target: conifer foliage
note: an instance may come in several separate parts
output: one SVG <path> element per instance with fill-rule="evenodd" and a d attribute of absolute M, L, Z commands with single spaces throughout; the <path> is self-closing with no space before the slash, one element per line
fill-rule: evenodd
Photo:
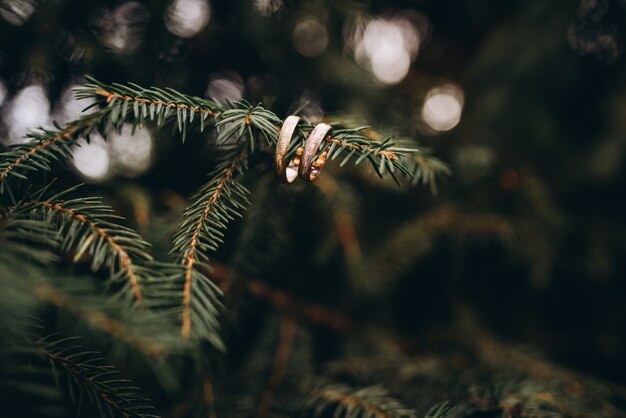
<path fill-rule="evenodd" d="M 258 166 L 273 150 L 282 120 L 264 107 L 241 101 L 224 106 L 213 101 L 185 95 L 173 90 L 104 83 L 89 78 L 89 83 L 76 91 L 77 98 L 95 101 L 84 116 L 63 126 L 30 134 L 31 140 L 0 155 L 0 280 L 2 284 L 2 341 L 3 387 L 12 388 L 4 409 L 21 416 L 38 415 L 31 407 L 34 399 L 52 416 L 78 415 L 112 417 L 153 417 L 156 409 L 138 388 L 105 362 L 109 359 L 86 347 L 91 339 L 99 339 L 101 349 L 110 350 L 117 359 L 142 359 L 128 365 L 149 364 L 146 373 L 155 375 L 162 388 L 174 388 L 186 381 L 200 392 L 203 401 L 188 407 L 211 413 L 228 406 L 228 396 L 219 396 L 221 376 L 213 366 L 228 349 L 222 323 L 229 315 L 222 292 L 229 282 L 220 279 L 210 258 L 223 242 L 229 223 L 243 216 L 255 198 L 248 185 L 277 183 L 279 179 L 265 180 L 268 170 Z M 170 127 L 183 143 L 193 133 L 214 132 L 215 166 L 182 215 L 174 237 L 169 259 L 155 261 L 148 243 L 98 197 L 86 196 L 78 186 L 59 191 L 48 175 L 69 158 L 78 140 L 97 132 L 105 138 L 127 123 L 132 124 L 133 132 L 149 123 L 158 129 Z M 298 324 L 292 317 L 282 331 L 268 387 L 261 391 L 259 417 L 275 412 L 331 411 L 348 416 L 389 417 L 413 417 L 416 413 L 378 387 L 355 389 L 308 374 L 309 383 L 298 385 L 298 390 L 276 400 L 285 376 L 296 377 L 292 357 L 306 363 L 309 356 L 293 353 Z M 410 145 L 396 145 L 390 138 L 374 140 L 368 127 L 335 127 L 317 153 L 327 152 L 329 159 L 358 165 L 366 160 L 380 177 L 388 176 L 396 182 L 434 182 L 437 174 L 446 172 L 446 165 Z M 333 323 L 335 315 L 319 307 L 286 303 L 314 322 Z M 280 292 L 237 280 L 282 308 Z M 299 129 L 292 151 L 303 144 L 315 124 L 307 120 Z M 71 318 L 71 327 L 49 325 L 51 311 L 56 318 Z M 242 271 L 259 271 L 252 266 Z M 255 234 L 242 234 L 244 240 Z M 191 375 L 184 372 L 191 365 Z"/>

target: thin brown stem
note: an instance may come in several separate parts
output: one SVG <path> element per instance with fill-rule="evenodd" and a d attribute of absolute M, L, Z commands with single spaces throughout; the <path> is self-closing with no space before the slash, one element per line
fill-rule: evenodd
<path fill-rule="evenodd" d="M 239 282 L 243 283 L 243 290 L 247 292 L 258 299 L 265 300 L 277 310 L 295 315 L 312 323 L 320 325 L 341 333 L 346 333 L 351 329 L 352 325 L 351 320 L 342 314 L 317 305 L 308 305 L 303 303 L 284 291 L 272 288 L 261 281 L 244 278 Z M 211 279 L 219 285 L 222 291 L 226 292 L 230 290 L 230 274 L 227 267 L 218 263 L 212 263 L 213 270 L 210 275 Z"/>
<path fill-rule="evenodd" d="M 138 97 L 134 97 L 108 91 L 103 89 L 95 90 L 95 94 L 105 97 L 106 102 L 109 103 L 115 99 L 130 102 L 136 102 L 146 104 L 152 104 L 173 107 L 179 109 L 184 109 L 190 112 L 201 114 L 207 114 L 210 116 L 215 116 L 219 114 L 209 109 L 198 106 L 192 106 L 181 103 L 170 102 L 158 100 L 154 100 Z"/>
<path fill-rule="evenodd" d="M 329 135 L 326 136 L 326 141 L 330 143 L 334 143 L 339 146 L 354 150 L 361 151 L 369 151 L 370 153 L 374 153 L 386 158 L 392 161 L 395 161 L 399 158 L 395 152 L 387 150 L 380 150 L 374 147 L 370 147 L 357 144 L 350 143 L 346 143 L 340 140 Z"/>
<path fill-rule="evenodd" d="M 39 285 L 34 288 L 34 293 L 37 298 L 51 305 L 63 310 L 84 321 L 93 327 L 102 331 L 117 339 L 125 342 L 134 347 L 146 355 L 153 358 L 163 358 L 165 354 L 165 350 L 161 343 L 149 337 L 135 334 L 122 322 L 108 316 L 103 312 L 90 308 L 84 306 L 61 291 L 50 286 L 46 285 Z"/>
<path fill-rule="evenodd" d="M 78 364 L 66 357 L 60 356 L 50 351 L 45 347 L 39 346 L 40 351 L 51 361 L 58 364 L 79 379 L 92 390 L 96 393 L 99 398 L 111 407 L 111 409 L 118 411 L 123 418 L 129 418 L 136 414 L 120 405 L 120 400 L 111 399 L 108 393 L 100 388 L 92 379 L 85 376 L 87 372 Z"/>
<path fill-rule="evenodd" d="M 241 152 L 224 171 L 221 179 L 214 189 L 198 222 L 191 238 L 189 246 L 185 253 L 183 261 L 185 272 L 185 279 L 183 293 L 183 302 L 182 323 L 181 332 L 184 339 L 188 339 L 191 334 L 191 293 L 193 278 L 193 274 L 197 260 L 198 254 L 197 254 L 201 231 L 203 230 L 211 212 L 215 205 L 221 197 L 225 187 L 230 182 L 241 162 L 245 158 L 247 147 L 242 145 Z"/>
<path fill-rule="evenodd" d="M 215 408 L 214 401 L 214 391 L 212 382 L 208 374 L 203 377 L 202 391 L 203 389 L 203 396 L 209 412 L 208 418 L 216 418 Z"/>
<path fill-rule="evenodd" d="M 282 381 L 285 374 L 297 329 L 297 324 L 295 319 L 291 316 L 286 316 L 281 320 L 278 345 L 275 353 L 271 377 L 263 394 L 257 410 L 256 418 L 264 418 L 268 416 L 277 389 Z"/>
<path fill-rule="evenodd" d="M 374 405 L 369 404 L 356 396 L 343 394 L 329 389 L 320 389 L 316 394 L 321 398 L 336 403 L 341 404 L 349 410 L 354 409 L 361 409 L 367 411 L 372 416 L 380 418 L 392 418 L 392 416 L 383 410 Z"/>
<path fill-rule="evenodd" d="M 348 267 L 353 271 L 355 266 L 362 266 L 362 253 L 360 243 L 357 236 L 352 215 L 348 209 L 339 199 L 340 192 L 338 183 L 330 175 L 319 177 L 316 184 L 321 191 L 332 206 L 336 233 L 345 255 Z"/>
<path fill-rule="evenodd" d="M 49 209 L 67 216 L 78 221 L 86 226 L 93 231 L 94 235 L 99 236 L 106 241 L 118 258 L 120 268 L 128 278 L 133 289 L 133 293 L 136 301 L 140 304 L 142 303 L 142 290 L 131 258 L 121 245 L 117 243 L 114 237 L 107 233 L 107 231 L 97 225 L 97 223 L 90 219 L 85 215 L 63 206 L 62 204 L 47 201 L 45 202 L 35 202 L 35 206 L 43 206 Z"/>
<path fill-rule="evenodd" d="M 61 141 L 69 141 L 74 140 L 77 133 L 99 122 L 108 111 L 109 110 L 104 109 L 97 112 L 95 112 L 81 119 L 69 123 L 65 128 L 49 138 L 41 141 L 39 144 L 23 154 L 0 171 L 0 182 L 4 181 L 12 171 L 17 169 L 26 161 L 36 154 Z"/>

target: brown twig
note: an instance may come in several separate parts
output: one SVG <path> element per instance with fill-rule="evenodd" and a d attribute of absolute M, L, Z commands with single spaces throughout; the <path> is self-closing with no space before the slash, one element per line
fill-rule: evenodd
<path fill-rule="evenodd" d="M 284 316 L 281 322 L 278 345 L 275 353 L 271 377 L 268 382 L 267 386 L 262 395 L 256 414 L 257 418 L 266 418 L 272 405 L 275 393 L 283 379 L 288 363 L 297 329 L 297 321 L 291 316 Z"/>
<path fill-rule="evenodd" d="M 345 333 L 351 329 L 352 325 L 350 319 L 338 312 L 333 311 L 317 305 L 310 305 L 304 304 L 293 297 L 284 291 L 272 288 L 261 281 L 246 279 L 240 281 L 243 285 L 243 290 L 255 297 L 266 301 L 276 309 L 280 311 L 287 312 L 302 318 L 310 322 L 324 326 L 338 332 Z M 221 264 L 212 262 L 213 272 L 209 275 L 224 292 L 231 290 L 229 269 L 225 266 Z"/>
<path fill-rule="evenodd" d="M 211 116 L 216 116 L 218 113 L 208 109 L 197 106 L 192 106 L 181 103 L 169 102 L 158 100 L 154 100 L 138 97 L 134 97 L 108 91 L 103 89 L 95 90 L 95 94 L 105 97 L 107 104 L 116 99 L 129 102 L 134 102 L 173 107 L 180 109 L 184 109 L 192 112 L 201 114 L 205 113 Z"/>
<path fill-rule="evenodd" d="M 209 418 L 216 418 L 214 403 L 214 396 L 213 385 L 209 376 L 206 373 L 203 378 L 202 388 L 203 392 L 203 396 L 206 404 L 209 411 Z"/>
<path fill-rule="evenodd" d="M 97 112 L 92 113 L 81 119 L 69 123 L 64 130 L 60 131 L 48 139 L 42 140 L 39 144 L 23 154 L 5 168 L 0 171 L 0 182 L 6 180 L 10 173 L 19 167 L 22 163 L 26 161 L 36 154 L 60 141 L 69 141 L 75 139 L 73 136 L 79 131 L 99 121 L 109 110 L 104 109 Z"/>
<path fill-rule="evenodd" d="M 92 239 L 96 234 L 105 240 L 117 255 L 119 262 L 120 268 L 128 278 L 133 289 L 135 300 L 141 305 L 142 300 L 142 289 L 134 269 L 134 265 L 131 258 L 121 245 L 117 243 L 114 237 L 107 233 L 107 231 L 97 225 L 97 223 L 90 219 L 85 215 L 63 206 L 62 204 L 47 201 L 45 202 L 35 202 L 34 206 L 43 206 L 49 209 L 57 212 L 76 220 L 85 225 L 92 230 L 94 234 L 89 238 Z"/>
<path fill-rule="evenodd" d="M 343 250 L 349 269 L 362 264 L 362 254 L 361 247 L 356 232 L 352 216 L 345 206 L 338 201 L 338 197 L 340 192 L 338 184 L 330 175 L 319 177 L 316 184 L 321 191 L 332 206 L 336 233 Z"/>
<path fill-rule="evenodd" d="M 163 358 L 165 353 L 164 347 L 157 341 L 152 338 L 132 333 L 125 324 L 118 320 L 110 317 L 100 311 L 83 306 L 77 301 L 59 290 L 47 285 L 39 285 L 34 288 L 34 295 L 41 300 L 65 311 L 86 322 L 93 327 L 102 331 L 136 348 L 147 356 L 154 358 Z"/>
<path fill-rule="evenodd" d="M 62 357 L 50 351 L 45 346 L 39 346 L 39 350 L 51 361 L 60 364 L 65 369 L 77 376 L 96 393 L 99 398 L 109 405 L 112 409 L 116 410 L 125 418 L 129 418 L 135 415 L 131 410 L 120 406 L 120 401 L 118 400 L 111 399 L 107 393 L 99 388 L 97 384 L 90 378 L 85 377 L 84 375 L 86 371 L 79 365 L 67 357 Z"/>
<path fill-rule="evenodd" d="M 243 146 L 240 153 L 224 171 L 223 176 L 213 191 L 197 225 L 192 236 L 189 246 L 185 253 L 183 263 L 185 271 L 185 280 L 183 292 L 183 302 L 182 323 L 181 332 L 184 339 L 188 339 L 191 334 L 191 290 L 195 265 L 197 261 L 197 248 L 201 233 L 210 214 L 215 205 L 220 198 L 225 187 L 232 178 L 242 160 L 244 159 L 247 151 L 247 147 Z"/>
<path fill-rule="evenodd" d="M 339 146 L 359 151 L 366 150 L 371 153 L 375 153 L 388 159 L 392 161 L 395 161 L 399 158 L 395 152 L 387 150 L 381 150 L 374 147 L 369 147 L 351 143 L 347 143 L 329 135 L 326 136 L 326 141 L 330 143 L 334 143 Z"/>
<path fill-rule="evenodd" d="M 380 418 L 392 418 L 392 416 L 383 410 L 362 400 L 355 396 L 343 394 L 327 388 L 325 389 L 321 389 L 317 391 L 317 396 L 324 399 L 341 404 L 349 410 L 356 409 L 361 409 L 367 411 L 372 416 Z"/>

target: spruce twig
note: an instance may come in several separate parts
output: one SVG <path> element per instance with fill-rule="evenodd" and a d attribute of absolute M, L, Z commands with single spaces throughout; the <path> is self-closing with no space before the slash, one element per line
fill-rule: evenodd
<path fill-rule="evenodd" d="M 34 140 L 27 143 L 14 146 L 12 150 L 0 154 L 0 195 L 7 189 L 7 180 L 12 177 L 23 180 L 27 180 L 26 171 L 50 171 L 55 161 L 67 159 L 71 153 L 70 146 L 80 139 L 89 135 L 109 114 L 109 109 L 105 108 L 95 112 L 85 115 L 78 119 L 69 123 L 63 128 L 53 131 L 41 129 L 41 131 L 28 134 L 27 137 Z"/>
<path fill-rule="evenodd" d="M 388 392 L 380 386 L 372 386 L 356 389 L 342 383 L 331 383 L 318 379 L 304 385 L 301 395 L 287 402 L 287 409 L 294 408 L 299 411 L 304 407 L 319 415 L 326 411 L 330 411 L 336 417 L 391 418 L 417 418 L 415 411 L 404 406 L 397 400 L 389 396 Z"/>
<path fill-rule="evenodd" d="M 103 205 L 99 198 L 81 198 L 68 201 L 63 201 L 58 198 L 74 189 L 70 189 L 45 201 L 37 201 L 27 204 L 22 210 L 32 208 L 35 212 L 42 211 L 44 218 L 55 221 L 61 241 L 61 250 L 74 252 L 72 260 L 77 263 L 85 254 L 91 255 L 91 268 L 96 272 L 103 264 L 108 267 L 115 281 L 120 275 L 127 277 L 135 302 L 142 304 L 143 293 L 140 281 L 143 280 L 140 267 L 134 264 L 133 257 L 139 258 L 145 261 L 151 261 L 152 257 L 145 252 L 149 244 L 142 240 L 134 231 L 111 222 L 112 219 L 118 218 L 110 207 Z"/>
<path fill-rule="evenodd" d="M 93 306 L 86 306 L 67 293 L 46 283 L 42 283 L 35 286 L 32 291 L 38 299 L 72 315 L 74 317 L 85 322 L 92 327 L 130 345 L 147 356 L 153 358 L 162 359 L 166 352 L 166 347 L 157 339 L 147 335 L 137 333 L 129 328 L 127 324 L 106 314 L 104 311 L 100 310 Z"/>
<path fill-rule="evenodd" d="M 91 404 L 96 406 L 101 416 L 114 418 L 120 416 L 127 418 L 157 418 L 157 416 L 147 412 L 154 409 L 147 400 L 138 394 L 136 388 L 132 386 L 130 381 L 118 377 L 119 373 L 114 367 L 103 365 L 101 358 L 97 357 L 97 353 L 86 351 L 79 346 L 75 344 L 76 338 L 70 338 L 54 340 L 49 337 L 37 341 L 37 346 L 42 354 L 47 358 L 53 369 L 58 386 L 62 377 L 66 382 L 68 391 L 79 414 L 82 407 L 83 399 L 87 399 Z"/>
<path fill-rule="evenodd" d="M 199 330 L 200 334 L 206 337 L 212 336 L 217 325 L 212 314 L 216 314 L 219 290 L 203 273 L 201 269 L 209 269 L 207 252 L 215 250 L 222 241 L 222 230 L 226 228 L 226 223 L 233 219 L 233 216 L 239 216 L 247 203 L 248 190 L 236 180 L 235 176 L 242 173 L 246 166 L 247 143 L 229 152 L 210 176 L 209 182 L 198 191 L 191 206 L 185 211 L 184 218 L 174 239 L 174 246 L 172 251 L 178 255 L 184 268 L 184 280 L 181 333 L 185 340 L 191 337 L 193 322 Z"/>

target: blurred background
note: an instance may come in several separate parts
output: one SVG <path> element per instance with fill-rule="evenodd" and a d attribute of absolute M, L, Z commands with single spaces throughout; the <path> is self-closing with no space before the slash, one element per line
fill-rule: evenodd
<path fill-rule="evenodd" d="M 282 118 L 303 105 L 303 114 L 314 120 L 371 125 L 380 131 L 410 138 L 449 164 L 453 174 L 439 181 L 436 195 L 424 187 L 396 189 L 365 170 L 328 168 L 347 186 L 334 192 L 333 185 L 323 181 L 319 188 L 350 207 L 350 235 L 312 237 L 311 259 L 325 265 L 340 253 L 361 294 L 383 294 L 384 322 L 418 342 L 435 341 L 450 328 L 471 317 L 504 340 L 537 348 L 557 362 L 615 382 L 626 383 L 626 216 L 626 171 L 623 165 L 626 145 L 626 71 L 624 59 L 626 11 L 625 0 L 374 0 L 370 1 L 212 0 L 98 1 L 88 0 L 0 0 L 0 148 L 21 142 L 27 130 L 73 120 L 88 103 L 74 101 L 72 91 L 89 74 L 103 81 L 165 87 L 223 102 L 242 98 L 264 104 Z M 163 214 L 180 213 L 187 197 L 203 182 L 212 162 L 208 137 L 199 134 L 185 143 L 147 127 L 131 135 L 130 127 L 106 141 L 97 137 L 76 150 L 69 170 L 56 173 L 62 183 L 87 182 L 89 189 L 107 198 L 165 253 L 177 222 Z M 375 259 L 365 284 L 359 281 L 365 256 Z M 228 242 L 216 259 L 226 260 L 234 244 Z"/>

